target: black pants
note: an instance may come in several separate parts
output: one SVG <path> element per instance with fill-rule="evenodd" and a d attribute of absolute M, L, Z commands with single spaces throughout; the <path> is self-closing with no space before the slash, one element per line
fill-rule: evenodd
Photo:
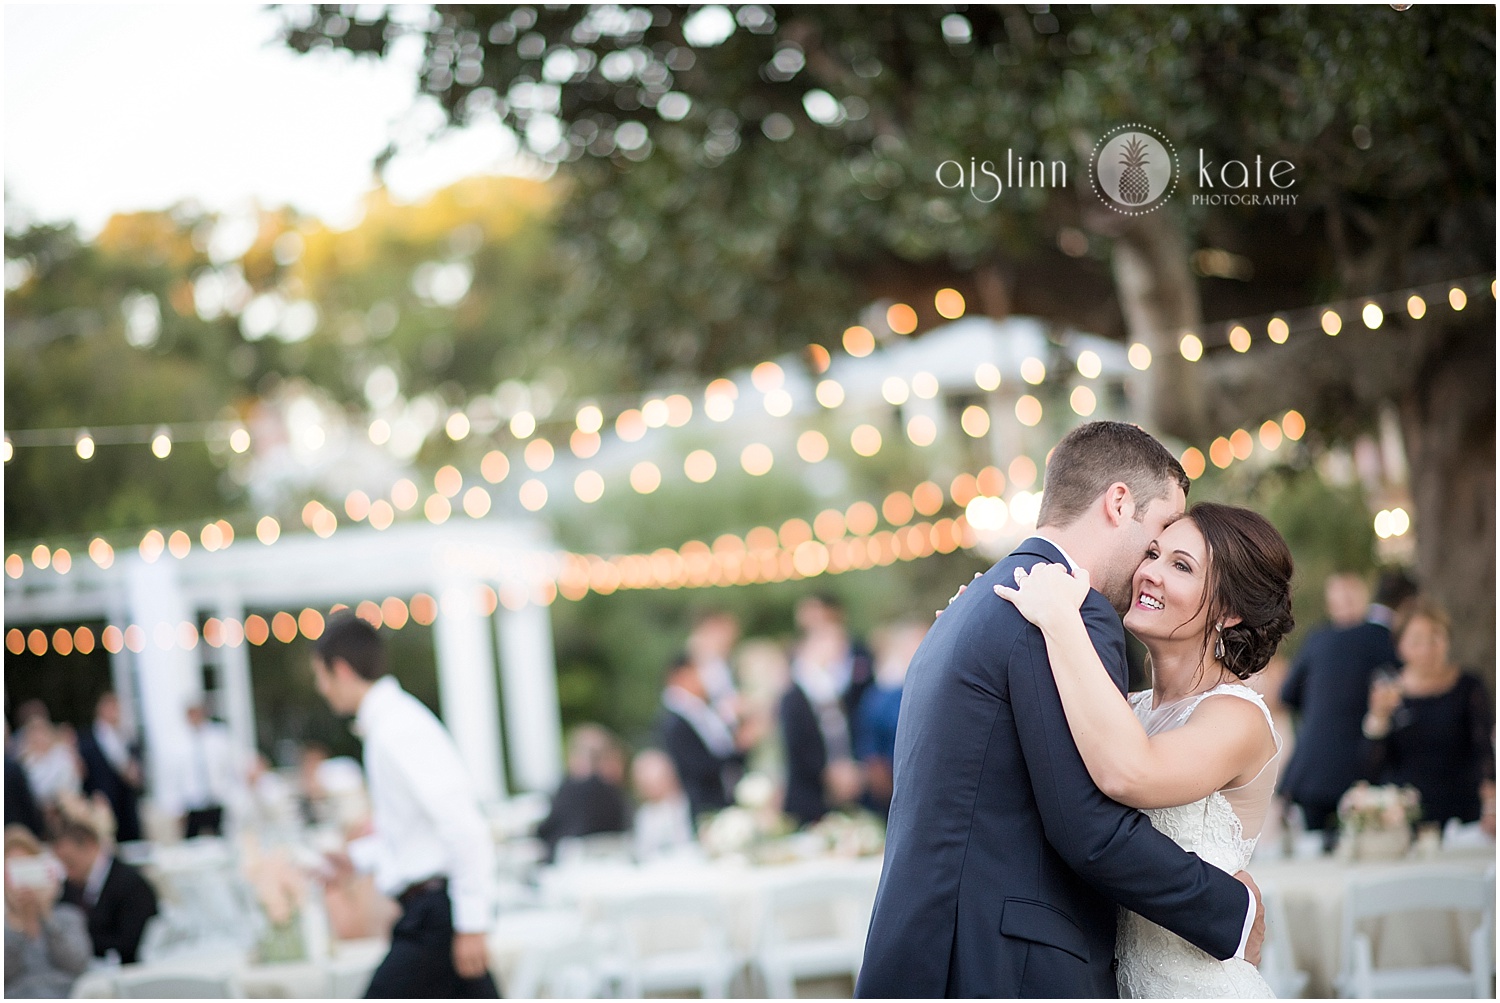
<path fill-rule="evenodd" d="M 216 806 L 200 809 L 196 809 L 188 811 L 185 822 L 184 838 L 188 839 L 200 836 L 222 836 L 222 824 L 223 808 Z"/>
<path fill-rule="evenodd" d="M 450 897 L 444 888 L 408 897 L 401 917 L 393 929 L 389 953 L 373 974 L 364 998 L 499 998 L 498 987 L 488 972 L 477 978 L 463 979 L 455 970 L 452 956 L 453 934 Z"/>

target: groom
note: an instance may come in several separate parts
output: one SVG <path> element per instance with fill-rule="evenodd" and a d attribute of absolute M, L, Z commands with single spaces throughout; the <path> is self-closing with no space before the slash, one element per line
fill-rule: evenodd
<path fill-rule="evenodd" d="M 1162 444 L 1134 425 L 1100 421 L 1078 427 L 1057 444 L 1048 463 L 1038 530 L 951 605 L 928 634 L 909 667 L 899 721 L 885 862 L 857 988 L 860 997 L 1113 997 L 1116 902 L 1171 930 L 1215 957 L 1257 960 L 1264 930 L 1257 891 L 1246 873 L 1232 877 L 1180 848 L 1138 812 L 1108 799 L 1094 786 L 1070 736 L 1040 633 L 1009 603 L 995 601 L 992 584 L 1012 584 L 1015 569 L 1048 562 L 1086 568 L 1095 584 L 1081 610 L 1094 645 L 1123 693 L 1126 685 L 1125 637 L 1118 613 L 1129 607 L 1134 572 L 1152 539 L 1184 510 L 1189 479 Z"/>

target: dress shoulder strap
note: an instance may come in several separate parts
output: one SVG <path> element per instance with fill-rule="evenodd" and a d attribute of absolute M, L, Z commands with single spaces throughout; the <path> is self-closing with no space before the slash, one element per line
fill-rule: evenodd
<path fill-rule="evenodd" d="M 1252 779 L 1236 788 L 1225 788 L 1226 792 L 1245 789 L 1255 783 L 1269 766 L 1277 760 L 1283 748 L 1283 741 L 1262 695 L 1243 683 L 1224 683 L 1199 695 L 1193 702 L 1194 707 L 1208 697 L 1221 695 L 1238 697 L 1257 706 L 1263 714 L 1273 739 L 1275 751 Z"/>
<path fill-rule="evenodd" d="M 1253 704 L 1260 709 L 1273 736 L 1277 753 L 1281 750 L 1282 740 L 1271 714 L 1261 694 L 1250 687 L 1241 683 L 1223 683 L 1194 697 L 1181 715 L 1184 721 L 1202 701 L 1212 696 L 1224 695 L 1237 697 Z"/>

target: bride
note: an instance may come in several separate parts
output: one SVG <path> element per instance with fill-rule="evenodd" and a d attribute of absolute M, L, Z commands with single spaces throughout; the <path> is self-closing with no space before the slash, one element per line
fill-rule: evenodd
<path fill-rule="evenodd" d="M 1133 579 L 1133 601 L 1123 623 L 1150 651 L 1153 688 L 1121 699 L 1092 645 L 1078 610 L 1089 590 L 1087 570 L 1071 576 L 1061 564 L 1016 570 L 1017 588 L 994 587 L 1041 630 L 1072 735 L 1095 784 L 1111 798 L 1144 811 L 1157 829 L 1229 874 L 1245 869 L 1269 808 L 1281 744 L 1263 700 L 1243 682 L 1264 667 L 1293 623 L 1290 589 L 1293 562 L 1284 539 L 1266 519 L 1246 509 L 1201 502 L 1152 542 Z M 1255 968 L 1244 960 L 1219 961 L 1137 914 L 1122 910 L 1117 934 L 1118 990 L 1126 998 L 1270 997 L 1274 994 Z"/>

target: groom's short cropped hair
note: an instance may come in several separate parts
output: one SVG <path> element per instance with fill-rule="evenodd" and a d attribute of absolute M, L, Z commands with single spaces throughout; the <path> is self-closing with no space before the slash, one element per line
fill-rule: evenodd
<path fill-rule="evenodd" d="M 1151 501 L 1167 496 L 1170 484 L 1178 484 L 1186 495 L 1191 483 L 1180 463 L 1161 443 L 1136 425 L 1112 421 L 1095 421 L 1074 428 L 1054 448 L 1046 468 L 1042 503 L 1038 518 L 1038 526 L 1066 526 L 1074 522 L 1112 483 L 1121 482 L 1128 486 L 1136 504 L 1137 518 L 1141 518 Z"/>

